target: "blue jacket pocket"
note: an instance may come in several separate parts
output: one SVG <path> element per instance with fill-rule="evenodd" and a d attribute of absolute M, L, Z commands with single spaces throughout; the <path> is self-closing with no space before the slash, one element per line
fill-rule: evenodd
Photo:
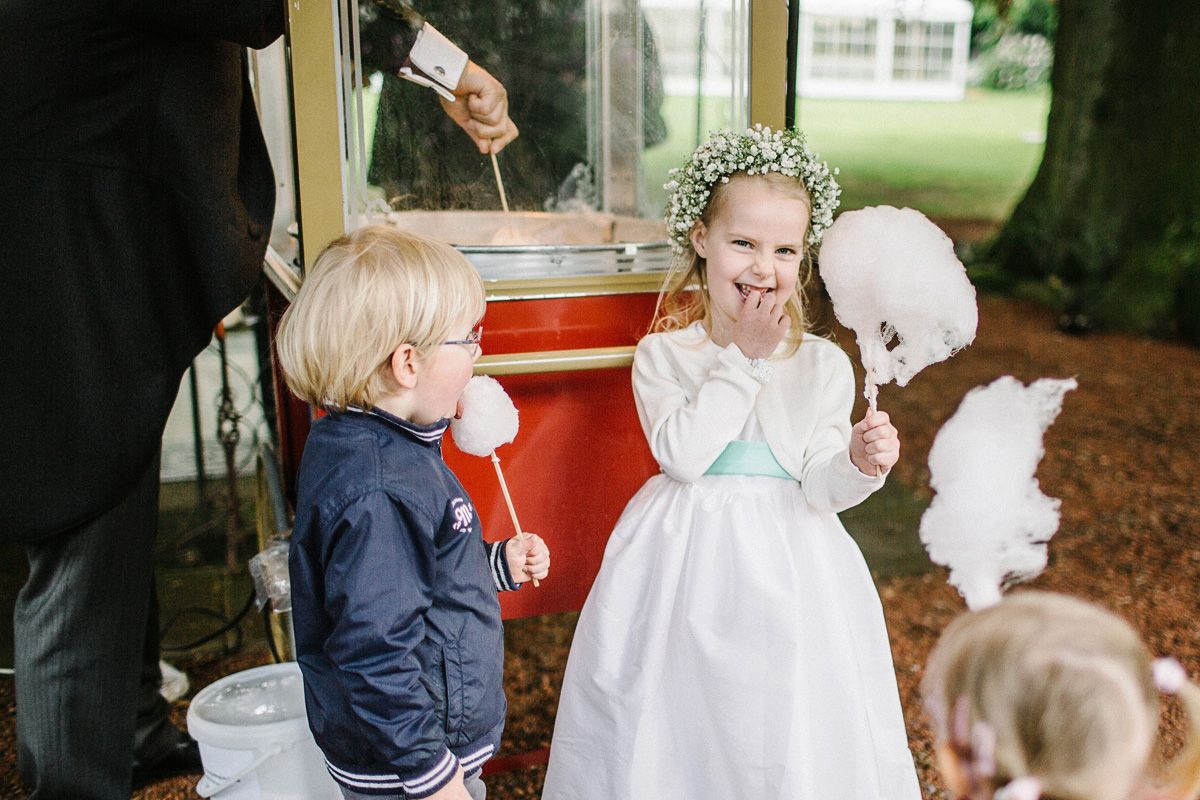
<path fill-rule="evenodd" d="M 452 746 L 458 746 L 468 743 L 462 735 L 465 719 L 464 676 L 460 646 L 458 641 L 450 641 L 442 645 L 446 700 L 446 732 Z"/>

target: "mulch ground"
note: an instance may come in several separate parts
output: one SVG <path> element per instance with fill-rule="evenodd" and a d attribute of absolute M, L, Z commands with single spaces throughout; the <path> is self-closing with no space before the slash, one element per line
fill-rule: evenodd
<path fill-rule="evenodd" d="M 1067 395 L 1062 413 L 1046 435 L 1046 455 L 1037 473 L 1044 493 L 1062 499 L 1062 522 L 1050 548 L 1050 566 L 1031 586 L 1074 594 L 1111 608 L 1139 629 L 1154 653 L 1176 655 L 1193 675 L 1200 673 L 1200 627 L 1195 616 L 1200 573 L 1200 510 L 1195 477 L 1200 471 L 1200 351 L 1186 346 L 1115 334 L 1093 334 L 1082 339 L 1057 332 L 1051 312 L 1018 300 L 982 297 L 976 343 L 950 361 L 928 368 L 906 388 L 884 387 L 879 402 L 900 428 L 905 453 L 893 477 L 921 492 L 928 482 L 926 458 L 933 436 L 969 389 L 1009 373 L 1026 382 L 1042 377 L 1076 377 L 1080 388 Z M 917 691 L 923 664 L 941 629 L 965 607 L 939 570 L 920 576 L 879 580 L 913 752 L 926 798 L 948 798 L 932 761 L 932 743 Z M 548 747 L 557 695 L 575 615 L 560 615 L 509 622 L 507 677 L 511 707 L 504 752 L 508 754 Z M 0 680 L 0 796 L 21 796 L 15 769 L 11 679 Z M 489 795 L 497 800 L 538 797 L 545 768 L 537 767 L 488 778 Z M 188 667 L 194 688 L 229 672 L 266 661 L 265 653 L 249 653 L 235 660 Z M 194 797 L 194 777 L 164 782 L 134 795 L 142 800 Z M 1177 748 L 1182 727 L 1178 709 L 1169 704 L 1164 714 L 1165 751 Z"/>

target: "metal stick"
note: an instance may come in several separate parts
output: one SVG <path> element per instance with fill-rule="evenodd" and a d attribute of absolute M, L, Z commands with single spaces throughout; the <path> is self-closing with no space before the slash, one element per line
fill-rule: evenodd
<path fill-rule="evenodd" d="M 503 473 L 500 466 L 500 460 L 493 449 L 490 457 L 496 472 L 508 510 L 517 533 L 517 536 L 520 543 L 524 544 L 525 540 L 525 534 L 519 523 Z M 533 579 L 534 586 L 537 587 L 541 585 L 537 579 Z"/>

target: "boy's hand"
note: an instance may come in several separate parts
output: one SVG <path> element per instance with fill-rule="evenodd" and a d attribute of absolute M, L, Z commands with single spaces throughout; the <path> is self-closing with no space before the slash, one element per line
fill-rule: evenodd
<path fill-rule="evenodd" d="M 429 796 L 426 800 L 472 800 L 471 796 L 465 787 L 464 771 L 460 763 L 456 774 L 449 783 L 433 794 Z"/>
<path fill-rule="evenodd" d="M 891 425 L 887 412 L 877 411 L 867 413 L 863 420 L 853 426 L 850 444 L 850 459 L 862 473 L 874 477 L 876 473 L 876 465 L 886 473 L 899 459 L 900 444 L 896 428 Z"/>
<path fill-rule="evenodd" d="M 523 544 L 520 537 L 514 537 L 508 540 L 505 546 L 505 557 L 511 574 L 516 581 L 523 582 L 533 579 L 542 580 L 547 577 L 550 566 L 550 557 L 548 548 L 543 540 L 535 534 L 526 532 Z"/>
<path fill-rule="evenodd" d="M 519 135 L 516 124 L 508 117 L 508 103 L 506 89 L 497 79 L 473 61 L 469 61 L 460 78 L 454 92 L 456 99 L 452 102 L 442 99 L 441 103 L 447 115 L 457 123 L 472 139 L 481 153 L 498 152 Z"/>
<path fill-rule="evenodd" d="M 752 291 L 742 305 L 741 312 L 733 327 L 733 341 L 747 358 L 769 358 L 785 336 L 790 326 L 790 319 L 786 311 L 785 302 L 778 302 L 775 291 Z"/>

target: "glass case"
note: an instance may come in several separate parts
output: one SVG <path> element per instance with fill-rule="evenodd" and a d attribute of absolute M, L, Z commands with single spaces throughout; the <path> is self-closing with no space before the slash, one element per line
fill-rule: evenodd
<path fill-rule="evenodd" d="M 646 3 L 605 0 L 502 0 L 487 4 L 432 4 L 418 9 L 427 20 L 503 83 L 520 136 L 498 155 L 496 168 L 439 108 L 433 91 L 392 74 L 390 46 L 402 22 L 378 9 L 373 0 L 347 0 L 338 6 L 341 114 L 344 127 L 344 197 L 347 228 L 382 219 L 403 228 L 432 235 L 458 245 L 487 280 L 664 270 L 671 256 L 661 219 L 667 168 L 681 161 L 710 127 L 744 126 L 748 119 L 748 6 L 745 0 L 652 0 Z M 502 211 L 500 180 L 510 211 Z"/>

